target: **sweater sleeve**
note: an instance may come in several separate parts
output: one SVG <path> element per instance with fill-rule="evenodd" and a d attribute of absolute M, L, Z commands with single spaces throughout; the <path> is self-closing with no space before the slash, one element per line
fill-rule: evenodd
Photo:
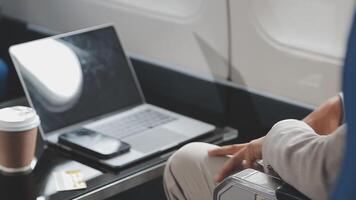
<path fill-rule="evenodd" d="M 286 120 L 276 123 L 266 136 L 263 143 L 262 152 L 264 163 L 271 166 L 280 176 L 284 181 L 293 186 L 311 199 L 320 200 L 327 199 L 329 192 L 335 181 L 338 174 L 339 167 L 342 159 L 346 128 L 345 125 L 340 126 L 335 132 L 329 135 L 319 135 L 308 125 L 305 122 L 297 120 Z"/>

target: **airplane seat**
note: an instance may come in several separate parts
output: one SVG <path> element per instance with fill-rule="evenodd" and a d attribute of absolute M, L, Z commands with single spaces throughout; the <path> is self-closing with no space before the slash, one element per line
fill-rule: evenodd
<path fill-rule="evenodd" d="M 7 87 L 8 72 L 9 70 L 7 65 L 0 57 L 0 100 L 5 96 Z"/>
<path fill-rule="evenodd" d="M 356 159 L 354 155 L 356 148 L 355 144 L 356 142 L 356 96 L 355 88 L 356 84 L 356 56 L 356 15 L 354 12 L 354 17 L 351 29 L 350 30 L 349 38 L 347 46 L 347 51 L 344 63 L 343 80 L 343 88 L 344 96 L 345 112 L 347 127 L 345 155 L 341 169 L 339 175 L 338 182 L 336 185 L 335 190 L 332 196 L 332 200 L 355 199 L 356 193 L 355 187 L 356 183 Z"/>

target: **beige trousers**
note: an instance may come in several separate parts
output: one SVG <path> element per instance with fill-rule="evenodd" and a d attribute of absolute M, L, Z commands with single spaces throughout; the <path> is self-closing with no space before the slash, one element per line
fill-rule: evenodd
<path fill-rule="evenodd" d="M 226 157 L 212 157 L 208 156 L 207 151 L 212 148 L 216 147 L 215 145 L 195 142 L 196 143 L 191 143 L 184 146 L 171 156 L 166 166 L 164 174 L 164 187 L 168 200 L 174 200 L 178 199 L 181 200 L 185 199 L 190 200 L 213 200 L 213 191 L 216 185 L 213 178 L 228 158 Z"/>

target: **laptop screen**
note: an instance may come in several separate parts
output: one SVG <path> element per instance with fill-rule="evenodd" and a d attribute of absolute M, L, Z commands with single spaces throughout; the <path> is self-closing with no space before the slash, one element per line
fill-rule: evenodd
<path fill-rule="evenodd" d="M 143 99 L 141 95 L 139 86 L 136 83 L 134 74 L 128 62 L 115 30 L 112 26 L 85 31 L 34 41 L 18 45 L 11 47 L 10 52 L 18 71 L 21 76 L 28 96 L 41 119 L 42 132 L 46 133 L 107 114 L 143 103 Z"/>

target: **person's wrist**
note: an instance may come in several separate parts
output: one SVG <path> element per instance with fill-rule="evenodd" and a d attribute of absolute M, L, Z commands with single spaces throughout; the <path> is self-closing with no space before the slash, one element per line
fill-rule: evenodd
<path fill-rule="evenodd" d="M 341 98 L 338 94 L 338 96 L 336 96 L 332 103 L 330 113 L 329 113 L 333 118 L 333 119 L 337 121 L 339 125 L 342 123 L 343 117 L 343 113 L 342 111 L 343 107 Z"/>

